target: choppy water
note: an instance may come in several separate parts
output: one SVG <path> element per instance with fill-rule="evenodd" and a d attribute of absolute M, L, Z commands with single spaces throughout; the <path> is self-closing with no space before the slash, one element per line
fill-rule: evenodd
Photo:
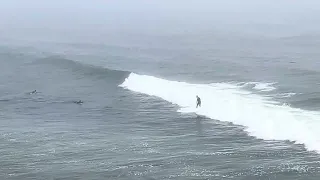
<path fill-rule="evenodd" d="M 0 179 L 248 179 L 320 179 L 320 135 L 318 130 L 320 126 L 319 97 L 320 74 L 318 61 L 319 53 L 315 47 L 300 44 L 293 39 L 278 40 L 277 42 L 263 40 L 232 42 L 204 44 L 188 39 L 172 40 L 166 45 L 169 40 L 161 38 L 153 46 L 129 44 L 125 46 L 120 44 L 56 44 L 30 45 L 24 48 L 6 44 L 0 48 Z M 195 95 L 202 97 L 202 108 L 195 109 Z M 83 104 L 73 103 L 81 99 Z M 29 94 L 36 89 L 37 93 Z"/>

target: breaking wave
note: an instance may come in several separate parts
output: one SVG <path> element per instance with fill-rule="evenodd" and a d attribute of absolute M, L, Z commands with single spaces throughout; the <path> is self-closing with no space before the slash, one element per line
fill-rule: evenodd
<path fill-rule="evenodd" d="M 226 121 L 245 126 L 248 133 L 255 137 L 267 140 L 288 140 L 300 144 L 304 144 L 308 150 L 312 150 L 320 152 L 320 121 L 320 113 L 316 111 L 309 111 L 291 107 L 272 100 L 271 98 L 254 94 L 242 88 L 244 86 L 225 83 L 199 84 L 192 84 L 185 82 L 172 81 L 151 76 L 134 74 L 136 73 L 132 73 L 119 86 L 132 91 L 142 93 L 147 95 L 159 97 L 180 107 L 179 112 L 184 113 L 194 113 L 222 121 Z M 257 89 L 268 90 L 273 89 L 268 85 L 255 83 Z M 200 96 L 202 100 L 202 108 L 196 108 L 196 95 Z"/>

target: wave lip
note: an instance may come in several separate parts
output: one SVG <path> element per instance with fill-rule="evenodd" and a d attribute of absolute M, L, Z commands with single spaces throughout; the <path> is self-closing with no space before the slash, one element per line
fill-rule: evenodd
<path fill-rule="evenodd" d="M 201 84 L 192 84 L 184 82 L 172 81 L 167 80 L 151 76 L 141 75 L 131 73 L 120 86 L 126 89 L 152 96 L 156 96 L 181 107 L 179 112 L 184 113 L 194 113 L 205 116 L 212 119 L 217 119 L 222 121 L 226 121 L 245 126 L 248 133 L 255 137 L 267 140 L 288 140 L 300 144 L 304 144 L 308 150 L 320 152 L 320 121 L 320 113 L 316 111 L 310 111 L 284 106 L 277 102 L 263 96 L 253 94 L 249 91 L 243 90 L 242 86 L 225 83 Z M 202 108 L 196 108 L 196 95 L 199 95 L 202 100 Z"/>

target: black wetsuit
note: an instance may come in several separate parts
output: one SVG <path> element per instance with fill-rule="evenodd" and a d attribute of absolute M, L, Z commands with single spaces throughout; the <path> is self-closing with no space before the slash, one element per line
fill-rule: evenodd
<path fill-rule="evenodd" d="M 200 106 L 201 108 L 201 100 L 198 96 L 197 99 L 197 106 L 196 107 Z"/>
<path fill-rule="evenodd" d="M 74 101 L 74 103 L 78 104 L 82 104 L 84 102 L 80 100 L 78 101 Z"/>

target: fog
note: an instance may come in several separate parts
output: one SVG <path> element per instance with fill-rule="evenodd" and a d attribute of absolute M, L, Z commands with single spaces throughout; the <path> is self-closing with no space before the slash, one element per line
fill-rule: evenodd
<path fill-rule="evenodd" d="M 290 36 L 304 34 L 317 33 L 320 29 L 320 1 L 316 0 L 308 0 L 304 1 L 298 0 L 191 0 L 82 0 L 57 0 L 53 1 L 45 0 L 2 0 L 0 8 L 0 38 L 31 39 L 37 38 L 44 39 L 64 39 L 73 37 L 78 39 L 93 38 L 100 39 L 111 34 L 120 36 L 124 34 L 162 35 L 173 34 L 199 34 L 217 32 L 223 33 L 228 32 L 236 34 L 243 34 L 279 36 Z"/>

